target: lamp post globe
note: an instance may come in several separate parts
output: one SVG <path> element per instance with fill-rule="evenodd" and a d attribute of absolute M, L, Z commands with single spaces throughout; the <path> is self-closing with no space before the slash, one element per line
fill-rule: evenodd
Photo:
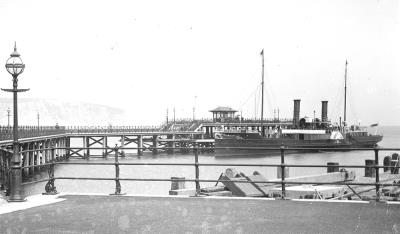
<path fill-rule="evenodd" d="M 7 70 L 13 77 L 17 77 L 19 75 L 24 71 L 25 65 L 20 57 L 20 55 L 17 51 L 16 45 L 15 43 L 14 50 L 11 54 L 9 59 L 7 61 L 5 66 Z"/>
<path fill-rule="evenodd" d="M 1 89 L 4 91 L 13 93 L 13 115 L 14 119 L 13 126 L 13 154 L 11 162 L 11 171 L 9 189 L 9 194 L 10 196 L 8 200 L 12 202 L 16 202 L 25 201 L 23 194 L 22 187 L 22 176 L 21 157 L 19 151 L 20 146 L 18 139 L 18 114 L 17 97 L 17 93 L 27 91 L 30 89 L 18 89 L 18 76 L 24 71 L 25 65 L 20 57 L 20 55 L 17 51 L 16 42 L 14 46 L 14 50 L 11 54 L 10 57 L 6 62 L 5 66 L 7 71 L 12 75 L 13 79 L 13 89 Z"/>

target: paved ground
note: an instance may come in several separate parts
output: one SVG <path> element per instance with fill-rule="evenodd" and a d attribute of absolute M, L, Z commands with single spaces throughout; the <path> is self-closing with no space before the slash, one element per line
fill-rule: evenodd
<path fill-rule="evenodd" d="M 355 233 L 400 233 L 400 204 L 372 203 L 317 202 L 247 199 L 228 199 L 160 197 L 149 197 L 66 195 L 60 197 L 66 199 L 60 202 L 13 212 L 0 215 L 0 233 L 147 233 Z"/>

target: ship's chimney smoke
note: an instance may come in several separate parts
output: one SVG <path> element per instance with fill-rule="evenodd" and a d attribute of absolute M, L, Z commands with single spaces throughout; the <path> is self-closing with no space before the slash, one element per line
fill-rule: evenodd
<path fill-rule="evenodd" d="M 295 99 L 294 102 L 293 120 L 293 125 L 295 126 L 299 126 L 300 112 L 300 99 Z"/>
<path fill-rule="evenodd" d="M 322 101 L 322 107 L 321 116 L 321 120 L 324 124 L 325 123 L 328 121 L 328 115 L 327 117 L 328 109 L 328 101 Z"/>

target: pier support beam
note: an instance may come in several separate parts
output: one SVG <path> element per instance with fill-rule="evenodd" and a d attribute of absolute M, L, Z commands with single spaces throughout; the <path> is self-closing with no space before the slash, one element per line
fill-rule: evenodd
<path fill-rule="evenodd" d="M 61 159 L 65 159 L 65 153 L 64 149 L 59 149 L 59 158 Z M 59 141 L 59 147 L 61 148 L 65 147 L 64 142 L 64 138 L 61 138 L 57 141 Z"/>
<path fill-rule="evenodd" d="M 137 153 L 139 156 L 143 155 L 143 148 L 142 150 L 143 146 L 143 136 L 141 135 L 139 135 L 137 140 L 137 144 L 138 150 L 137 148 Z"/>
<path fill-rule="evenodd" d="M 122 135 L 121 138 L 121 150 L 120 148 L 121 153 L 121 157 L 125 157 L 125 149 L 124 151 L 125 143 L 125 135 Z"/>
<path fill-rule="evenodd" d="M 88 144 L 87 143 L 87 137 L 85 136 L 82 138 L 83 140 L 82 144 L 84 149 L 83 151 L 84 152 L 83 155 L 84 159 L 88 159 L 88 150 L 85 149 L 86 148 Z"/>
<path fill-rule="evenodd" d="M 28 151 L 29 149 L 28 156 L 28 162 L 29 166 L 35 165 L 34 164 L 34 152 L 32 151 L 34 148 L 33 143 L 28 143 Z M 29 168 L 29 175 L 32 175 L 34 172 L 34 168 Z"/>
<path fill-rule="evenodd" d="M 50 161 L 50 148 L 49 150 L 50 146 L 50 140 L 46 139 L 45 142 L 45 149 L 46 147 L 45 154 L 45 161 L 46 163 Z"/>
<path fill-rule="evenodd" d="M 153 135 L 152 141 L 153 145 L 153 151 L 152 149 L 153 154 L 158 154 L 158 148 L 157 150 L 158 144 L 158 137 L 157 135 Z"/>
<path fill-rule="evenodd" d="M 175 134 L 169 134 L 168 136 L 167 134 L 167 139 L 172 140 L 173 141 L 168 142 L 168 148 L 170 149 L 167 149 L 167 153 L 169 154 L 173 154 L 175 151 Z"/>
<path fill-rule="evenodd" d="M 37 142 L 38 154 L 38 165 L 40 165 L 44 164 L 44 150 L 43 152 L 44 144 L 42 140 Z M 42 167 L 38 167 L 39 171 L 43 171 L 43 168 Z"/>
<path fill-rule="evenodd" d="M 28 152 L 24 152 L 23 154 L 22 152 L 23 160 L 23 166 L 29 166 L 29 158 L 28 154 L 29 154 Z M 26 168 L 24 169 L 23 170 L 23 178 L 27 178 L 29 175 L 29 170 L 30 169 Z M 22 144 L 21 147 L 22 147 L 22 151 L 28 150 L 28 144 Z"/>
<path fill-rule="evenodd" d="M 108 154 L 107 148 L 108 146 L 108 138 L 105 134 L 103 137 L 103 142 L 102 140 L 103 144 L 102 147 L 104 148 L 103 151 L 103 157 L 106 158 L 107 158 Z"/>
<path fill-rule="evenodd" d="M 34 164 L 35 166 L 40 165 L 40 161 L 39 148 L 39 144 L 38 142 L 34 142 L 33 144 L 34 156 Z M 38 167 L 34 167 L 34 173 L 36 173 L 40 171 L 40 168 Z"/>
<path fill-rule="evenodd" d="M 89 159 L 90 157 L 90 148 L 89 150 L 90 144 L 90 137 L 85 137 L 86 145 L 87 149 L 86 150 L 86 159 Z"/>
<path fill-rule="evenodd" d="M 66 137 L 66 148 L 67 148 L 66 153 L 66 157 L 68 160 L 70 156 L 70 152 L 69 148 L 71 147 L 70 142 L 71 138 L 70 137 Z"/>

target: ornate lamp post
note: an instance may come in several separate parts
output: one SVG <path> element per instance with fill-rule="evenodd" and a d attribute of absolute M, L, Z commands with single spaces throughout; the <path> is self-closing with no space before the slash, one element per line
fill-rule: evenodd
<path fill-rule="evenodd" d="M 7 61 L 5 66 L 8 72 L 12 75 L 13 79 L 13 89 L 1 89 L 4 91 L 9 92 L 13 92 L 13 115 L 14 119 L 13 124 L 13 156 L 11 162 L 11 169 L 10 190 L 10 194 L 9 201 L 16 202 L 25 201 L 22 192 L 21 158 L 19 153 L 18 130 L 18 114 L 17 97 L 17 93 L 27 91 L 30 89 L 18 89 L 18 76 L 24 71 L 25 65 L 20 57 L 20 55 L 17 51 L 16 44 L 15 42 L 14 50 L 10 57 Z"/>

